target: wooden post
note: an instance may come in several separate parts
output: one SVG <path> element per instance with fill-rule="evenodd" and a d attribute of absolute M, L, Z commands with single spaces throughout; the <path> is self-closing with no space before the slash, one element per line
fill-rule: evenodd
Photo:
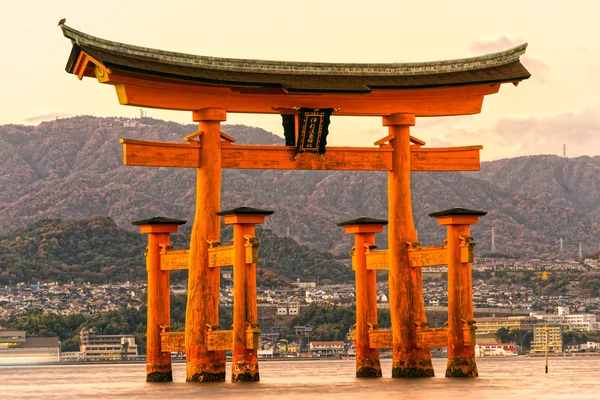
<path fill-rule="evenodd" d="M 408 114 L 394 114 L 383 117 L 383 125 L 389 127 L 390 143 L 393 149 L 392 162 L 392 169 L 388 174 L 388 243 L 390 258 L 389 283 L 389 294 L 390 314 L 393 334 L 392 365 L 392 377 L 433 377 L 434 373 L 429 349 L 416 347 L 416 323 L 427 324 L 422 291 L 422 273 L 420 268 L 411 268 L 408 257 L 407 242 L 417 242 L 412 212 L 410 185 L 410 126 L 415 125 L 415 116 Z"/>
<path fill-rule="evenodd" d="M 170 233 L 177 232 L 179 225 L 187 223 L 186 221 L 161 217 L 157 217 L 133 222 L 132 224 L 140 227 L 140 232 L 148 235 L 148 244 L 146 254 L 146 267 L 148 274 L 147 309 L 146 376 L 146 382 L 172 382 L 171 356 L 170 352 L 161 352 L 161 330 L 160 325 L 170 325 L 170 272 L 161 270 L 160 257 L 161 245 L 165 246 L 170 244 Z"/>
<path fill-rule="evenodd" d="M 226 364 L 224 351 L 207 351 L 207 327 L 218 325 L 220 273 L 219 269 L 208 267 L 208 240 L 218 241 L 220 237 L 220 219 L 215 213 L 220 210 L 221 166 L 220 122 L 226 120 L 226 111 L 219 109 L 203 109 L 193 113 L 194 121 L 199 122 L 199 126 L 201 146 L 200 151 L 200 164 L 197 171 L 195 218 L 191 233 L 187 305 L 186 314 L 186 380 L 190 382 L 224 381 Z"/>
<path fill-rule="evenodd" d="M 347 234 L 355 234 L 355 243 L 353 260 L 356 277 L 356 328 L 354 332 L 354 340 L 356 352 L 356 377 L 382 377 L 378 348 L 371 348 L 369 344 L 369 334 L 370 326 L 377 326 L 378 320 L 377 309 L 376 270 L 366 270 L 366 254 L 367 246 L 375 246 L 375 233 L 381 232 L 388 221 L 363 217 L 357 219 L 338 223 L 338 225 L 344 227 Z"/>
<path fill-rule="evenodd" d="M 233 224 L 233 245 L 234 257 L 233 272 L 234 292 L 232 374 L 232 381 L 236 382 L 247 381 L 259 381 L 259 370 L 257 353 L 259 336 L 256 291 L 256 267 L 258 242 L 255 237 L 255 224 L 263 224 L 266 216 L 274 212 L 246 207 L 240 207 L 235 209 L 218 212 L 217 215 L 224 217 L 225 224 Z"/>
<path fill-rule="evenodd" d="M 472 277 L 473 245 L 470 235 L 470 224 L 477 224 L 479 217 L 487 214 L 486 212 L 456 208 L 430 214 L 431 217 L 438 218 L 438 225 L 447 225 L 448 271 L 448 362 L 446 372 L 446 377 L 477 377 L 478 373 L 475 358 L 475 332 L 472 296 Z"/>

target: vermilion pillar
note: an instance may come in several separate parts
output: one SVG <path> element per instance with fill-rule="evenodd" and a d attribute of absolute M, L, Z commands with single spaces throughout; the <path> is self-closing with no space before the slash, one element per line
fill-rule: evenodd
<path fill-rule="evenodd" d="M 220 123 L 226 120 L 226 111 L 219 109 L 203 109 L 193 113 L 194 121 L 199 122 L 200 159 L 197 171 L 195 218 L 191 233 L 187 305 L 186 314 L 186 380 L 191 382 L 224 381 L 226 364 L 224 351 L 207 351 L 207 325 L 218 325 L 220 273 L 218 268 L 208 268 L 208 240 L 220 241 L 220 219 L 216 214 L 220 208 L 221 174 L 221 136 Z"/>
<path fill-rule="evenodd" d="M 392 377 L 430 377 L 434 375 L 429 348 L 417 348 L 415 321 L 427 322 L 422 292 L 422 273 L 420 268 L 411 268 L 409 263 L 407 241 L 416 242 L 417 238 L 413 220 L 410 185 L 410 127 L 415 125 L 415 115 L 398 113 L 383 117 L 383 125 L 389 127 L 389 133 L 394 137 L 389 141 L 393 149 L 392 158 L 392 169 L 388 175 L 388 243 L 390 258 L 389 283 L 389 299 L 393 340 L 393 353 Z"/>
<path fill-rule="evenodd" d="M 382 377 L 378 348 L 371 348 L 369 344 L 369 325 L 377 325 L 378 320 L 377 309 L 376 270 L 367 270 L 366 257 L 367 246 L 375 244 L 375 233 L 382 232 L 384 226 L 388 224 L 386 220 L 375 219 L 363 217 L 357 219 L 338 223 L 338 225 L 344 227 L 347 234 L 355 234 L 355 243 L 353 259 L 353 269 L 355 269 L 356 289 L 356 328 L 354 334 L 354 339 L 356 351 L 356 377 Z"/>
<path fill-rule="evenodd" d="M 472 295 L 472 272 L 473 246 L 470 235 L 470 225 L 478 223 L 478 218 L 487 214 L 486 212 L 457 208 L 430 214 L 431 217 L 438 218 L 438 225 L 447 225 L 448 269 L 448 361 L 446 373 L 446 377 L 474 377 L 478 376 L 474 350 L 475 342 L 475 332 Z"/>
<path fill-rule="evenodd" d="M 140 232 L 148 235 L 148 244 L 146 254 L 146 267 L 148 274 L 147 299 L 147 331 L 146 354 L 146 364 L 147 382 L 172 382 L 171 352 L 161 353 L 161 330 L 160 325 L 170 325 L 170 272 L 161 270 L 160 257 L 161 245 L 166 246 L 170 244 L 170 233 L 176 233 L 179 226 L 187 221 L 162 217 L 156 217 L 150 219 L 133 221 L 132 224 L 140 227 Z"/>
<path fill-rule="evenodd" d="M 244 207 L 218 212 L 218 216 L 223 216 L 225 224 L 233 224 L 233 251 L 234 255 L 233 272 L 234 292 L 232 374 L 232 381 L 236 382 L 245 381 L 259 381 L 259 370 L 257 353 L 259 336 L 256 291 L 256 266 L 258 242 L 255 237 L 255 224 L 262 224 L 267 215 L 271 215 L 273 211 Z"/>

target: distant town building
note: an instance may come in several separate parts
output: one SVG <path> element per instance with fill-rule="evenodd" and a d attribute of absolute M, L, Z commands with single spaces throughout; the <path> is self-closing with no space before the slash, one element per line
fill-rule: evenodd
<path fill-rule="evenodd" d="M 138 350 L 133 335 L 97 335 L 90 329 L 83 328 L 80 332 L 80 358 L 84 360 L 113 360 L 136 359 L 138 356 Z"/>
<path fill-rule="evenodd" d="M 534 327 L 534 337 L 531 349 L 531 353 L 545 353 L 547 347 L 549 353 L 563 353 L 562 327 L 558 325 L 547 325 L 541 324 Z M 546 334 L 546 327 L 548 327 L 548 346 L 546 346 L 547 339 Z"/>
<path fill-rule="evenodd" d="M 514 343 L 489 343 L 485 344 L 475 344 L 475 357 L 498 357 L 515 356 L 518 354 L 517 347 Z"/>
<path fill-rule="evenodd" d="M 539 323 L 539 319 L 532 316 L 511 316 L 507 317 L 489 317 L 475 318 L 478 334 L 496 333 L 501 328 L 505 328 L 511 330 L 517 329 L 524 330 L 532 330 Z"/>
<path fill-rule="evenodd" d="M 294 326 L 294 331 L 296 335 L 305 336 L 310 336 L 310 335 L 312 332 L 312 327 L 309 325 L 305 326 Z"/>
<path fill-rule="evenodd" d="M 295 301 L 289 301 L 291 302 L 281 303 L 277 305 L 277 315 L 279 316 L 294 315 L 298 315 L 299 313 L 299 302 Z"/>
<path fill-rule="evenodd" d="M 0 364 L 40 363 L 49 362 L 56 362 L 60 361 L 60 342 L 58 337 L 26 337 L 26 331 L 4 330 L 0 330 Z"/>
<path fill-rule="evenodd" d="M 300 288 L 314 288 L 318 285 L 317 284 L 316 282 L 300 282 L 299 278 L 298 280 L 297 278 L 297 282 L 291 284 L 294 286 Z"/>
<path fill-rule="evenodd" d="M 310 341 L 309 344 L 309 351 L 314 354 L 319 354 L 324 356 L 333 355 L 339 355 L 344 353 L 345 347 L 345 343 L 342 341 Z"/>
<path fill-rule="evenodd" d="M 560 325 L 564 330 L 575 331 L 593 331 L 600 330 L 600 324 L 596 319 L 596 315 L 592 314 L 570 314 L 569 307 L 558 307 L 557 314 L 531 313 L 530 315 L 549 324 L 556 325 Z"/>

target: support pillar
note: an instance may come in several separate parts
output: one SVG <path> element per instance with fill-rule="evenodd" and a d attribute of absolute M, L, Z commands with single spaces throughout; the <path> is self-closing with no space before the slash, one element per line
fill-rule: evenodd
<path fill-rule="evenodd" d="M 470 225 L 478 223 L 478 218 L 487 214 L 486 212 L 456 208 L 430 214 L 431 217 L 438 218 L 438 225 L 447 225 L 448 271 L 448 362 L 446 372 L 446 377 L 477 377 L 478 373 L 475 358 L 475 331 L 472 294 L 472 278 L 473 244 L 470 235 Z"/>
<path fill-rule="evenodd" d="M 347 234 L 355 234 L 354 254 L 352 258 L 355 271 L 356 289 L 356 328 L 354 332 L 354 340 L 356 352 L 356 377 L 381 377 L 382 373 L 379 359 L 378 348 L 370 348 L 369 337 L 370 326 L 378 326 L 377 304 L 376 270 L 367 270 L 366 259 L 367 246 L 375 246 L 375 233 L 382 232 L 383 226 L 388 224 L 386 220 L 375 219 L 364 217 L 339 223 L 338 225 L 344 227 Z"/>
<path fill-rule="evenodd" d="M 216 214 L 220 208 L 221 174 L 221 138 L 220 123 L 226 120 L 226 111 L 221 109 L 202 109 L 193 113 L 194 121 L 199 122 L 201 148 L 200 149 L 200 164 L 197 169 L 195 218 L 191 233 L 188 287 L 185 333 L 186 353 L 186 381 L 191 382 L 224 381 L 226 364 L 224 351 L 207 351 L 207 326 L 219 325 L 219 318 L 220 272 L 218 268 L 208 268 L 208 240 L 220 241 L 220 219 Z"/>
<path fill-rule="evenodd" d="M 408 256 L 407 242 L 417 242 L 413 218 L 410 187 L 410 127 L 415 125 L 415 115 L 398 113 L 383 117 L 383 125 L 389 127 L 390 143 L 393 149 L 392 158 L 392 169 L 388 175 L 388 243 L 390 258 L 389 283 L 389 297 L 391 322 L 393 334 L 392 365 L 392 378 L 411 377 L 433 377 L 434 373 L 429 348 L 417 348 L 416 337 L 416 321 L 422 325 L 427 324 L 422 291 L 422 273 L 420 268 L 411 268 Z"/>
<path fill-rule="evenodd" d="M 161 352 L 161 325 L 170 326 L 170 272 L 161 270 L 160 257 L 161 246 L 166 246 L 170 244 L 170 233 L 176 233 L 179 225 L 187 223 L 186 221 L 162 217 L 156 217 L 151 219 L 132 221 L 133 225 L 139 226 L 141 234 L 148 234 L 148 244 L 146 252 L 146 267 L 148 274 L 147 307 L 147 331 L 146 354 L 146 382 L 172 382 L 171 352 Z"/>
<path fill-rule="evenodd" d="M 233 281 L 234 285 L 233 318 L 232 382 L 246 382 L 259 381 L 259 369 L 257 352 L 260 333 L 258 325 L 258 315 L 256 294 L 256 264 L 258 257 L 258 242 L 255 236 L 255 224 L 262 224 L 267 215 L 271 215 L 274 211 L 256 209 L 247 207 L 242 207 L 219 212 L 216 215 L 223 216 L 225 224 L 233 224 Z"/>

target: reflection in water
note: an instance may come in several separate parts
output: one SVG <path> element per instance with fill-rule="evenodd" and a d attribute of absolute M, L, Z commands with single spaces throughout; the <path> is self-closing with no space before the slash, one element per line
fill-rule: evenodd
<path fill-rule="evenodd" d="M 385 377 L 378 379 L 354 379 L 355 361 L 273 361 L 260 363 L 261 383 L 222 383 L 194 384 L 185 382 L 185 364 L 174 364 L 174 383 L 145 384 L 145 368 L 144 364 L 110 365 L 80 365 L 0 367 L 0 399 L 42 399 L 46 400 L 63 399 L 170 399 L 204 398 L 269 399 L 300 399 L 304 400 L 361 398 L 365 400 L 403 399 L 497 399 L 508 400 L 508 396 L 517 399 L 600 399 L 600 358 L 550 358 L 549 374 L 544 374 L 544 358 L 519 358 L 515 359 L 478 359 L 480 377 L 472 379 L 456 379 L 444 378 L 445 359 L 434 359 L 434 367 L 438 376 L 434 378 L 418 379 L 391 379 L 391 360 L 381 360 Z"/>

